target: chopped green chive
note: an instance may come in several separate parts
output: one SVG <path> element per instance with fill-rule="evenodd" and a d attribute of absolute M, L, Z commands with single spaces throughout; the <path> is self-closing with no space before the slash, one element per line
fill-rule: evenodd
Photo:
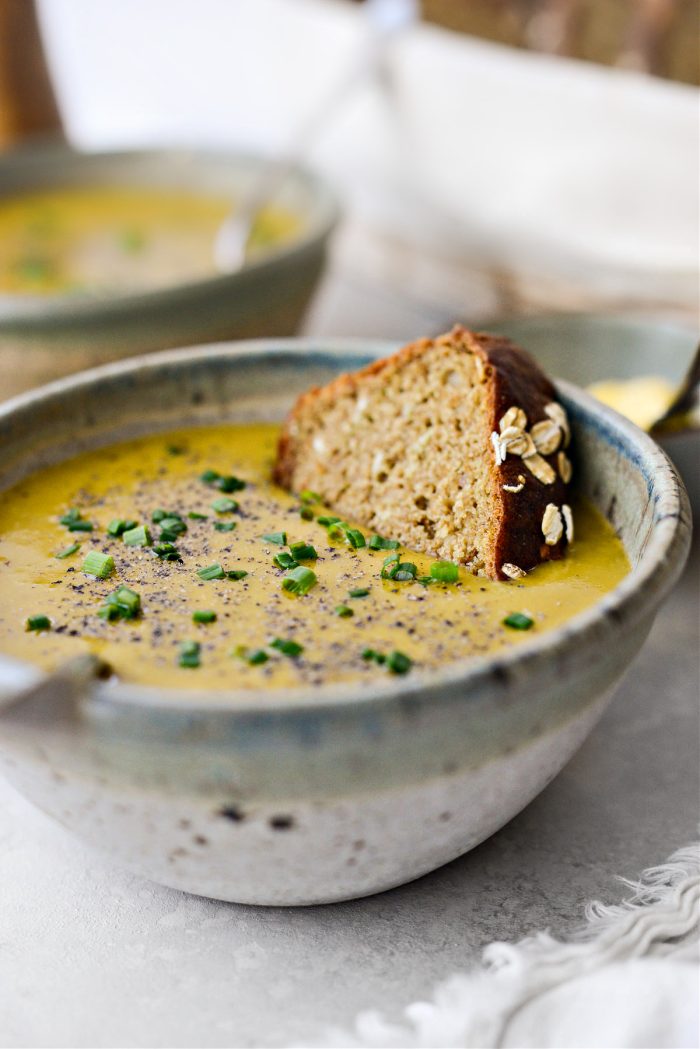
<path fill-rule="evenodd" d="M 212 486 L 227 494 L 242 490 L 246 487 L 246 482 L 232 475 L 222 475 L 213 470 L 206 470 L 199 477 L 204 483 Z"/>
<path fill-rule="evenodd" d="M 318 556 L 316 550 L 312 545 L 301 542 L 290 544 L 290 550 L 293 557 L 296 561 L 303 561 L 316 560 Z"/>
<path fill-rule="evenodd" d="M 366 541 L 363 533 L 356 529 L 352 528 L 343 521 L 336 521 L 331 524 L 328 529 L 328 534 L 330 538 L 343 538 L 354 550 L 366 546 Z"/>
<path fill-rule="evenodd" d="M 135 528 L 130 529 L 124 532 L 122 536 L 123 542 L 129 546 L 150 546 L 152 541 L 150 533 L 146 525 L 142 525 Z"/>
<path fill-rule="evenodd" d="M 305 506 L 299 507 L 299 514 L 302 520 L 310 521 L 314 519 L 314 513 L 310 506 Z"/>
<path fill-rule="evenodd" d="M 362 651 L 362 659 L 366 661 L 373 661 L 380 665 L 385 665 L 390 672 L 396 674 L 405 674 L 412 668 L 412 660 L 402 652 L 394 650 L 387 656 L 371 648 L 368 648 Z"/>
<path fill-rule="evenodd" d="M 417 574 L 417 566 L 410 562 L 400 562 L 399 555 L 395 553 L 385 558 L 381 571 L 381 578 L 401 582 L 415 581 Z"/>
<path fill-rule="evenodd" d="M 246 482 L 232 475 L 220 477 L 215 483 L 215 486 L 221 491 L 225 493 L 231 493 L 243 490 L 246 486 Z"/>
<path fill-rule="evenodd" d="M 114 570 L 115 566 L 114 559 L 109 555 L 103 554 L 97 551 L 90 551 L 87 555 L 82 566 L 82 571 L 86 574 L 95 576 L 99 578 L 106 579 Z"/>
<path fill-rule="evenodd" d="M 213 501 L 211 505 L 216 512 L 222 514 L 232 512 L 238 509 L 239 505 L 237 501 L 226 497 L 220 497 Z"/>
<path fill-rule="evenodd" d="M 171 514 L 159 520 L 158 523 L 162 531 L 166 531 L 176 534 L 174 535 L 184 534 L 188 530 L 185 521 L 178 515 Z"/>
<path fill-rule="evenodd" d="M 321 501 L 321 496 L 317 493 L 309 489 L 305 489 L 299 493 L 300 500 L 304 503 L 317 503 Z"/>
<path fill-rule="evenodd" d="M 25 631 L 42 631 L 51 629 L 51 620 L 45 615 L 37 614 L 28 617 L 25 624 Z"/>
<path fill-rule="evenodd" d="M 340 522 L 341 518 L 334 516 L 319 516 L 316 521 L 321 525 L 328 528 L 329 527 Z"/>
<path fill-rule="evenodd" d="M 529 630 L 534 624 L 534 620 L 529 616 L 523 613 L 518 612 L 514 612 L 505 617 L 502 622 L 505 626 L 518 630 Z"/>
<path fill-rule="evenodd" d="M 368 596 L 370 593 L 370 588 L 355 588 L 348 592 L 350 598 L 360 598 Z"/>
<path fill-rule="evenodd" d="M 275 638 L 271 643 L 271 647 L 274 648 L 283 654 L 291 658 L 297 657 L 302 653 L 304 649 L 302 645 L 292 640 L 287 640 L 279 638 Z"/>
<path fill-rule="evenodd" d="M 400 651 L 394 650 L 388 656 L 386 662 L 387 667 L 390 672 L 396 674 L 405 674 L 411 669 L 412 663 L 410 658 Z"/>
<path fill-rule="evenodd" d="M 226 576 L 230 579 L 237 581 L 241 580 L 249 574 L 247 570 L 230 570 L 226 572 Z"/>
<path fill-rule="evenodd" d="M 354 549 L 362 548 L 366 546 L 366 541 L 362 532 L 358 530 L 347 526 L 342 523 L 332 526 L 329 530 L 329 536 L 336 529 L 340 529 L 344 540 Z"/>
<path fill-rule="evenodd" d="M 233 531 L 237 528 L 237 523 L 233 521 L 225 522 L 219 521 L 215 521 L 213 524 L 214 530 L 221 533 L 228 533 Z"/>
<path fill-rule="evenodd" d="M 451 583 L 457 581 L 459 577 L 459 570 L 457 565 L 448 561 L 433 562 L 430 567 L 430 576 L 435 580 L 439 582 Z"/>
<path fill-rule="evenodd" d="M 114 519 L 107 525 L 107 533 L 111 536 L 116 537 L 120 537 L 127 531 L 135 528 L 138 525 L 136 521 L 120 519 Z"/>
<path fill-rule="evenodd" d="M 424 586 L 428 586 L 437 582 L 437 580 L 431 576 L 422 575 L 424 576 L 417 576 L 415 581 Z"/>
<path fill-rule="evenodd" d="M 353 610 L 349 606 L 342 604 L 335 607 L 334 611 L 337 616 L 344 618 L 352 617 L 354 614 Z"/>
<path fill-rule="evenodd" d="M 180 667 L 189 668 L 198 668 L 200 665 L 200 657 L 201 647 L 199 643 L 194 641 L 186 641 L 181 643 L 179 653 L 179 657 L 178 662 Z"/>
<path fill-rule="evenodd" d="M 57 559 L 65 559 L 71 556 L 77 552 L 80 548 L 80 544 L 76 542 L 66 547 L 62 550 L 58 552 L 54 555 Z"/>
<path fill-rule="evenodd" d="M 92 532 L 94 528 L 92 523 L 84 519 L 80 510 L 76 508 L 73 508 L 59 518 L 59 523 L 67 528 L 71 532 Z"/>
<path fill-rule="evenodd" d="M 157 509 L 151 514 L 151 519 L 153 523 L 160 523 L 164 519 L 170 516 L 169 512 L 163 509 Z"/>
<path fill-rule="evenodd" d="M 170 542 L 158 543 L 153 547 L 153 551 L 161 561 L 176 562 L 182 562 L 182 558 L 176 547 Z"/>
<path fill-rule="evenodd" d="M 400 557 L 398 553 L 394 553 L 389 555 L 384 559 L 380 575 L 382 579 L 387 579 L 392 578 L 392 573 L 397 570 L 400 561 Z"/>
<path fill-rule="evenodd" d="M 129 620 L 137 618 L 141 609 L 141 603 L 139 594 L 126 587 L 120 587 L 106 598 L 105 604 L 98 611 L 97 615 L 109 621 L 120 619 Z"/>
<path fill-rule="evenodd" d="M 213 563 L 213 564 L 197 571 L 197 575 L 203 580 L 207 581 L 224 578 L 226 574 L 220 563 Z"/>
<path fill-rule="evenodd" d="M 287 570 L 298 567 L 299 565 L 297 561 L 287 552 L 281 552 L 273 557 L 273 561 L 276 566 L 282 569 Z"/>
<path fill-rule="evenodd" d="M 193 511 L 189 511 L 187 515 L 188 519 L 195 520 L 208 520 L 208 515 Z"/>
<path fill-rule="evenodd" d="M 373 550 L 395 550 L 399 548 L 400 544 L 398 541 L 384 538 L 376 534 L 372 535 L 368 543 L 369 548 Z"/>
<path fill-rule="evenodd" d="M 288 592 L 301 595 L 308 593 L 311 588 L 318 582 L 316 574 L 311 570 L 303 566 L 300 566 L 291 570 L 287 576 L 282 581 L 282 588 Z"/>
<path fill-rule="evenodd" d="M 381 578 L 388 579 L 401 582 L 414 581 L 417 575 L 417 567 L 414 563 L 408 562 L 401 562 L 398 554 L 394 553 L 385 558 L 381 571 Z"/>
<path fill-rule="evenodd" d="M 198 610 L 193 612 L 192 617 L 193 622 L 197 623 L 206 624 L 214 622 L 217 620 L 217 616 L 216 612 L 209 610 Z"/>
<path fill-rule="evenodd" d="M 128 253 L 138 253 L 144 248 L 146 241 L 144 233 L 140 230 L 136 228 L 129 228 L 122 231 L 119 238 L 120 245 L 123 250 Z"/>
<path fill-rule="evenodd" d="M 286 532 L 274 532 L 265 534 L 261 537 L 263 541 L 277 545 L 284 546 L 287 542 L 287 536 Z"/>
<path fill-rule="evenodd" d="M 243 645 L 239 645 L 233 650 L 233 654 L 246 662 L 250 665 L 260 665 L 268 661 L 269 657 L 268 653 L 262 648 L 250 650 Z"/>
<path fill-rule="evenodd" d="M 264 649 L 255 649 L 247 655 L 247 662 L 251 665 L 259 665 L 268 661 L 269 657 L 267 653 Z"/>
<path fill-rule="evenodd" d="M 54 271 L 54 266 L 50 259 L 38 257 L 28 257 L 18 261 L 15 267 L 17 271 L 24 279 L 36 282 L 44 282 L 51 278 Z"/>

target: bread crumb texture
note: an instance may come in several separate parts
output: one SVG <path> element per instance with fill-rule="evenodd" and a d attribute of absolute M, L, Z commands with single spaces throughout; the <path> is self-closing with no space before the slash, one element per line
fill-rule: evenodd
<path fill-rule="evenodd" d="M 302 395 L 289 416 L 280 439 L 275 474 L 277 482 L 294 492 L 312 488 L 337 513 L 407 547 L 462 564 L 475 573 L 501 579 L 514 579 L 513 567 L 528 571 L 541 561 L 562 556 L 566 542 L 564 530 L 554 543 L 551 528 L 544 538 L 542 524 L 546 507 L 568 504 L 566 479 L 571 473 L 561 469 L 560 449 L 569 443 L 570 433 L 565 411 L 556 401 L 554 388 L 531 357 L 507 341 L 457 328 L 445 336 L 410 344 L 392 356 Z"/>

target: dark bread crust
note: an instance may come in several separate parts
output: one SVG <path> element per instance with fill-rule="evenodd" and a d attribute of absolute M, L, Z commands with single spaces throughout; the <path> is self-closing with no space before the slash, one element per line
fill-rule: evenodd
<path fill-rule="evenodd" d="M 317 411 L 338 398 L 356 391 L 368 377 L 396 370 L 438 344 L 471 353 L 482 361 L 488 389 L 488 427 L 484 433 L 484 454 L 493 465 L 491 475 L 499 509 L 489 561 L 489 576 L 500 579 L 510 578 L 501 569 L 505 563 L 527 571 L 544 561 L 561 558 L 566 548 L 565 536 L 555 545 L 546 545 L 541 529 L 546 506 L 551 503 L 559 507 L 568 502 L 568 488 L 557 471 L 557 454 L 542 456 L 557 474 L 554 483 L 545 484 L 533 475 L 519 456 L 510 455 L 498 466 L 490 438 L 492 432 L 499 433 L 499 424 L 506 411 L 514 406 L 524 410 L 529 426 L 546 419 L 545 406 L 556 400 L 556 391 L 535 360 L 525 351 L 503 338 L 485 333 L 473 333 L 458 325 L 449 333 L 434 340 L 422 339 L 405 346 L 389 357 L 373 362 L 355 373 L 343 374 L 326 386 L 312 388 L 300 396 L 287 419 L 279 439 L 274 478 L 283 488 L 292 489 L 297 456 L 296 442 L 293 435 L 294 423 L 310 409 Z M 517 486 L 523 476 L 526 482 L 518 493 L 505 491 L 502 485 Z"/>
<path fill-rule="evenodd" d="M 545 544 L 541 525 L 546 506 L 551 503 L 559 507 L 568 502 L 568 487 L 561 478 L 557 469 L 557 455 L 542 456 L 556 472 L 554 484 L 545 484 L 533 476 L 519 457 L 509 455 L 497 469 L 502 511 L 494 552 L 497 578 L 506 578 L 500 567 L 509 562 L 527 571 L 544 561 L 562 558 L 567 543 L 564 537 L 554 546 Z M 471 349 L 481 355 L 483 361 L 493 370 L 493 395 L 491 421 L 491 431 L 498 431 L 500 419 L 512 405 L 522 408 L 531 424 L 546 419 L 545 405 L 557 400 L 556 389 L 530 354 L 503 338 L 482 333 L 471 335 Z M 523 489 L 516 493 L 505 491 L 502 485 L 517 486 L 519 475 L 527 478 Z"/>

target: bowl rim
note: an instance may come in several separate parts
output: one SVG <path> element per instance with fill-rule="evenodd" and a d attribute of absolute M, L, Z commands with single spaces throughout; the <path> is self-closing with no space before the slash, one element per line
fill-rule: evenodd
<path fill-rule="evenodd" d="M 634 424 L 571 383 L 557 379 L 556 388 L 586 423 L 594 423 L 609 441 L 637 467 L 646 481 L 649 501 L 657 505 L 652 532 L 638 562 L 614 588 L 588 608 L 560 626 L 491 655 L 457 659 L 438 669 L 368 683 L 355 681 L 326 684 L 311 691 L 305 687 L 253 690 L 180 689 L 125 683 L 96 684 L 89 696 L 116 709 L 131 709 L 172 714 L 274 717 L 329 712 L 427 698 L 434 703 L 458 686 L 468 702 L 470 690 L 489 683 L 501 690 L 554 668 L 560 677 L 565 660 L 573 665 L 578 657 L 590 665 L 590 647 L 627 634 L 641 620 L 651 617 L 682 571 L 690 547 L 691 519 L 687 493 L 666 452 Z M 397 347 L 398 343 L 364 338 L 293 337 L 232 341 L 152 353 L 82 371 L 22 394 L 0 404 L 0 422 L 78 388 L 163 365 L 186 368 L 190 361 L 271 359 L 284 353 L 308 362 L 314 353 L 325 358 L 357 356 L 357 366 Z M 34 665 L 0 654 L 0 678 L 5 670 L 23 670 L 27 683 L 40 681 L 49 675 Z"/>
<path fill-rule="evenodd" d="M 300 233 L 289 242 L 264 253 L 238 270 L 202 278 L 186 280 L 147 290 L 103 295 L 40 295 L 32 294 L 16 295 L 0 294 L 0 333 L 6 328 L 26 330 L 64 319 L 74 321 L 99 319 L 107 315 L 167 305 L 172 299 L 205 294 L 229 293 L 239 282 L 274 276 L 280 266 L 287 266 L 327 240 L 341 219 L 341 208 L 338 197 L 323 176 L 295 162 L 290 167 L 288 177 L 308 193 L 311 205 Z M 22 145 L 0 156 L 0 175 L 18 165 L 35 163 L 45 158 L 47 163 L 66 160 L 72 163 L 86 162 L 86 174 L 92 164 L 110 163 L 125 164 L 147 161 L 162 163 L 166 171 L 168 165 L 183 160 L 205 165 L 209 162 L 225 162 L 244 170 L 254 170 L 268 161 L 265 154 L 241 149 L 165 147 L 81 151 L 68 144 L 55 141 L 43 141 Z M 41 186 L 60 186 L 62 181 L 59 175 Z M 20 192 L 31 191 L 34 183 L 30 182 Z M 0 201 L 11 195 L 0 191 Z M 142 183 L 148 187 L 150 179 L 146 176 Z"/>

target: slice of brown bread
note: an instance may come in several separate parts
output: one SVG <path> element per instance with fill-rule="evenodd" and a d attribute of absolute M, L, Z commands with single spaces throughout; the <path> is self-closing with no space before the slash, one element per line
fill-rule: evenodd
<path fill-rule="evenodd" d="M 290 491 L 314 490 L 334 512 L 412 549 L 463 564 L 474 573 L 497 579 L 516 578 L 543 561 L 561 557 L 574 529 L 567 494 L 572 471 L 567 452 L 569 428 L 565 411 L 557 401 L 554 387 L 529 355 L 506 340 L 456 327 L 450 334 L 409 344 L 397 353 L 300 396 L 285 423 L 279 443 L 274 479 Z"/>

